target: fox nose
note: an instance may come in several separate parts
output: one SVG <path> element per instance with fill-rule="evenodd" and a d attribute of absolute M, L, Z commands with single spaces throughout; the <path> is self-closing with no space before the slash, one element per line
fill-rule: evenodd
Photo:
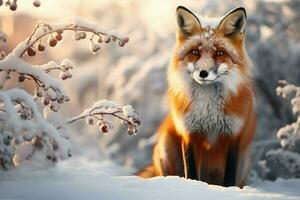
<path fill-rule="evenodd" d="M 201 70 L 199 76 L 204 79 L 205 78 L 209 75 L 208 71 L 204 70 Z"/>

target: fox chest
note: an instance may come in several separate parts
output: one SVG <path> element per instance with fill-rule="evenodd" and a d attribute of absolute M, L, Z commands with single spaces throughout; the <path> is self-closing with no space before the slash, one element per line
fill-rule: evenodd
<path fill-rule="evenodd" d="M 185 128 L 189 133 L 198 134 L 196 133 L 212 135 L 228 134 L 232 134 L 238 132 L 242 124 L 242 120 L 236 116 L 227 114 L 225 114 L 224 110 L 226 99 L 226 95 L 223 91 L 219 91 L 215 88 L 208 88 L 209 90 L 205 90 L 205 89 L 194 92 L 190 111 L 184 114 L 183 120 Z"/>

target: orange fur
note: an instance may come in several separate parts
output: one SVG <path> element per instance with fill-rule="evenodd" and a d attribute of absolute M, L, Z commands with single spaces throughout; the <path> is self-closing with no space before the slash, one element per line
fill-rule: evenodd
<path fill-rule="evenodd" d="M 180 82 L 178 83 L 169 80 L 169 88 L 168 92 L 170 100 L 171 108 L 170 114 L 166 118 L 158 130 L 158 141 L 154 148 L 153 157 L 153 163 L 137 175 L 144 177 L 174 175 L 189 178 L 189 171 L 195 171 L 195 175 L 191 175 L 194 179 L 205 181 L 212 184 L 227 185 L 224 183 L 226 166 L 230 164 L 228 160 L 229 153 L 236 155 L 238 163 L 236 173 L 236 181 L 233 185 L 243 186 L 246 178 L 249 165 L 248 161 L 249 157 L 249 146 L 255 134 L 255 122 L 254 95 L 252 83 L 250 76 L 250 62 L 244 48 L 244 35 L 240 33 L 225 37 L 224 34 L 226 27 L 222 24 L 216 29 L 214 29 L 214 35 L 208 42 L 203 53 L 209 55 L 214 51 L 208 46 L 220 42 L 228 43 L 236 52 L 239 59 L 232 58 L 230 53 L 220 57 L 212 56 L 214 63 L 225 63 L 231 68 L 238 67 L 242 81 L 238 86 L 236 94 L 231 91 L 224 102 L 223 113 L 230 116 L 235 116 L 242 120 L 243 124 L 237 133 L 229 134 L 220 134 L 212 141 L 207 136 L 207 134 L 190 132 L 183 128 L 182 121 L 184 115 L 194 110 L 191 99 L 195 97 L 189 95 L 188 88 L 183 87 Z M 179 73 L 182 68 L 182 61 L 194 62 L 199 59 L 202 55 L 198 58 L 193 55 L 180 55 L 177 53 L 187 42 L 190 38 L 186 36 L 179 30 L 177 33 L 177 40 L 174 55 L 168 71 L 170 77 L 175 76 L 174 74 Z M 205 29 L 193 26 L 193 31 L 194 35 L 202 35 Z M 192 155 L 192 160 L 187 162 L 189 155 Z M 189 147 L 193 153 L 187 154 Z M 194 49 L 193 45 L 189 48 Z M 194 166 L 190 166 L 191 162 Z"/>

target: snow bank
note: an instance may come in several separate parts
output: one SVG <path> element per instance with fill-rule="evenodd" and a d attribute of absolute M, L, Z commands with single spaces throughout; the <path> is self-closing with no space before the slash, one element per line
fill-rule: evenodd
<path fill-rule="evenodd" d="M 220 186 L 209 185 L 203 182 L 188 180 L 177 177 L 157 177 L 148 180 L 133 176 L 115 176 L 128 174 L 129 172 L 115 165 L 109 161 L 96 162 L 85 159 L 73 159 L 59 163 L 57 167 L 46 171 L 28 171 L 28 169 L 19 169 L 4 173 L 0 172 L 0 199 L 18 199 L 29 200 L 41 199 L 45 200 L 62 199 L 90 199 L 113 200 L 128 199 L 132 200 L 161 199 L 203 199 L 207 200 L 212 199 L 228 199 L 232 200 L 237 199 L 285 199 L 300 199 L 300 194 L 298 188 L 300 181 L 295 179 L 285 180 L 279 180 L 276 182 L 265 182 L 259 183 L 253 186 L 248 186 L 243 189 L 236 187 L 225 188 Z"/>

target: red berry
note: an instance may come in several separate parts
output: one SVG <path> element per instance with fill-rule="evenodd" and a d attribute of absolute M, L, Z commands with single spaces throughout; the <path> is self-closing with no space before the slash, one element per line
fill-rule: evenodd
<path fill-rule="evenodd" d="M 108 132 L 108 128 L 106 124 L 101 124 L 99 128 L 102 133 L 107 133 Z"/>
<path fill-rule="evenodd" d="M 17 8 L 17 4 L 13 3 L 10 5 L 10 10 L 13 11 L 15 11 Z"/>
<path fill-rule="evenodd" d="M 33 4 L 35 7 L 40 7 L 41 3 L 40 5 L 40 1 L 34 1 Z"/>
<path fill-rule="evenodd" d="M 55 37 L 56 40 L 58 41 L 62 40 L 62 35 L 61 34 L 57 34 Z"/>
<path fill-rule="evenodd" d="M 45 106 L 46 105 L 49 105 L 50 103 L 50 99 L 46 97 L 43 102 Z"/>
<path fill-rule="evenodd" d="M 20 82 L 24 82 L 25 78 L 25 76 L 24 75 L 20 75 L 18 78 L 19 83 Z"/>
<path fill-rule="evenodd" d="M 36 55 L 36 51 L 31 47 L 30 46 L 27 50 L 28 57 L 29 56 L 35 56 Z"/>
<path fill-rule="evenodd" d="M 57 42 L 57 40 L 53 38 L 53 40 L 52 38 L 49 42 L 49 46 L 54 47 L 56 46 Z"/>
<path fill-rule="evenodd" d="M 43 44 L 39 44 L 38 47 L 38 51 L 44 51 L 45 50 L 45 46 Z"/>
<path fill-rule="evenodd" d="M 130 38 L 127 37 L 123 38 L 123 42 L 126 43 L 130 42 L 129 41 L 129 39 Z"/>

